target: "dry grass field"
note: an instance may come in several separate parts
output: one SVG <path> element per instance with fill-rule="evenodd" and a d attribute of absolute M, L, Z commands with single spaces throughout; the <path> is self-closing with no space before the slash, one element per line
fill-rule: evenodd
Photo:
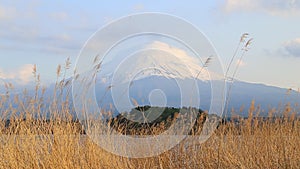
<path fill-rule="evenodd" d="M 248 119 L 238 117 L 221 124 L 211 137 L 204 144 L 194 143 L 186 147 L 184 141 L 172 149 L 156 157 L 135 159 L 117 156 L 107 152 L 94 143 L 86 136 L 80 124 L 72 119 L 70 112 L 71 112 L 68 100 L 64 100 L 60 105 L 53 101 L 48 110 L 52 116 L 47 118 L 42 115 L 44 110 L 42 108 L 46 101 L 41 95 L 37 97 L 30 97 L 21 99 L 17 97 L 13 98 L 3 95 L 0 104 L 0 108 L 2 119 L 0 122 L 0 168 L 45 168 L 49 169 L 68 168 L 153 168 L 258 168 L 300 168 L 300 119 L 296 116 L 296 112 L 292 107 L 288 105 L 283 109 L 279 111 L 274 110 L 270 111 L 268 118 L 259 118 L 259 109 L 255 108 L 254 102 L 248 111 L 249 117 Z M 159 131 L 165 127 L 161 124 L 152 128 L 153 132 Z M 9 114 L 10 116 L 10 122 L 6 121 Z M 279 113 L 283 115 L 279 117 L 274 116 Z"/>

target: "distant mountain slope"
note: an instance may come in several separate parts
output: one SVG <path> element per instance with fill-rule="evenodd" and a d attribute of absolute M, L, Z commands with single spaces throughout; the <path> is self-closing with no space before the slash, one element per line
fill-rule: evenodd
<path fill-rule="evenodd" d="M 276 109 L 280 108 L 282 109 L 285 104 L 289 103 L 293 106 L 296 106 L 299 102 L 300 104 L 300 93 L 297 92 L 293 90 L 260 84 L 243 82 L 239 81 L 236 81 L 233 85 L 230 100 L 229 107 L 234 107 L 238 111 L 241 106 L 245 106 L 244 110 L 247 110 L 250 106 L 252 100 L 254 100 L 257 106 L 259 105 L 264 112 L 261 112 L 266 115 L 271 108 L 276 108 Z M 243 111 L 245 112 L 241 115 L 246 115 L 247 111 Z M 300 108 L 299 106 L 298 109 Z"/>
<path fill-rule="evenodd" d="M 177 82 L 183 81 L 182 86 L 185 88 L 194 88 L 194 86 L 189 86 L 192 79 L 185 78 L 187 79 L 166 78 L 158 76 L 152 76 L 136 80 L 131 83 L 127 91 L 120 91 L 116 90 L 117 94 L 113 100 L 111 91 L 114 90 L 116 86 L 109 88 L 110 82 L 108 81 L 97 81 L 95 88 L 98 103 L 105 108 L 110 108 L 114 103 L 118 102 L 118 97 L 122 97 L 127 92 L 129 93 L 130 99 L 134 99 L 140 105 L 150 105 L 149 94 L 155 89 L 160 89 L 164 94 L 166 98 L 166 106 L 173 107 L 188 106 L 190 105 L 181 105 L 181 91 L 177 84 Z M 288 94 L 288 89 L 264 85 L 264 84 L 249 83 L 240 81 L 236 81 L 233 85 L 231 92 L 229 104 L 229 109 L 234 108 L 236 113 L 246 117 L 252 100 L 255 100 L 256 106 L 260 106 L 263 111 L 261 115 L 266 115 L 270 108 L 277 108 L 281 105 L 281 110 L 283 104 L 290 103 L 291 105 L 295 105 L 300 102 L 300 95 L 298 92 L 291 90 Z M 197 82 L 200 94 L 200 108 L 203 110 L 209 110 L 211 102 L 211 81 L 202 81 L 198 79 Z M 53 97 L 54 85 L 52 84 L 46 91 L 44 97 Z M 14 86 L 14 90 L 9 95 L 13 95 L 17 93 L 22 95 L 22 86 Z M 29 95 L 34 95 L 34 87 L 27 86 Z M 5 89 L 1 86 L 1 94 L 5 94 Z M 161 103 L 153 102 L 159 105 L 152 105 L 155 106 L 165 106 Z M 67 87 L 70 92 L 71 82 Z M 240 112 L 239 111 L 242 106 L 244 111 Z M 129 110 L 134 107 L 132 104 L 132 107 L 127 107 Z M 72 99 L 70 94 L 70 102 L 72 104 Z M 119 86 L 123 84 L 115 84 Z M 192 94 L 194 91 L 190 90 Z"/>
<path fill-rule="evenodd" d="M 233 108 L 239 113 L 240 108 L 243 107 L 244 111 L 240 115 L 246 116 L 252 100 L 254 100 L 257 106 L 259 105 L 263 111 L 262 114 L 266 115 L 270 108 L 276 108 L 283 104 L 289 103 L 293 105 L 300 102 L 300 94 L 295 91 L 289 91 L 289 94 L 287 94 L 288 89 L 264 85 L 265 84 L 259 84 L 236 81 L 233 85 L 231 90 L 231 94 L 229 99 L 229 109 Z M 188 83 L 188 81 L 192 81 L 192 79 L 170 79 L 157 76 L 151 76 L 146 78 L 137 80 L 132 82 L 130 86 L 128 91 L 120 92 L 120 95 L 124 94 L 124 92 L 129 92 L 129 96 L 133 98 L 143 105 L 149 105 L 149 95 L 153 89 L 159 89 L 163 91 L 167 99 L 167 106 L 175 107 L 179 107 L 181 104 L 181 96 L 180 89 L 176 83 L 177 82 L 184 81 L 183 86 L 185 88 L 195 88 L 192 86 L 186 86 L 193 83 Z M 204 110 L 209 110 L 211 99 L 211 82 L 205 81 L 197 80 L 200 95 L 200 108 Z M 106 91 L 107 87 L 102 87 L 111 83 L 108 82 L 104 83 L 100 82 L 96 86 L 97 98 L 100 99 L 103 104 L 112 102 L 112 97 L 110 94 L 110 90 L 114 90 L 111 87 L 109 91 Z M 103 96 L 105 92 L 105 98 Z M 155 106 L 161 106 L 160 104 Z M 113 99 L 116 101 L 117 99 Z"/>

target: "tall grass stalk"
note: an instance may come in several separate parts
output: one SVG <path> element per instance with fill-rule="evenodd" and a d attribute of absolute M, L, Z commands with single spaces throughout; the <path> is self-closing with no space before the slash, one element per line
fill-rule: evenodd
<path fill-rule="evenodd" d="M 225 104 L 224 113 L 225 119 L 228 114 L 228 108 L 230 101 L 231 92 L 235 79 L 235 77 L 240 66 L 242 62 L 242 60 L 245 54 L 249 49 L 249 47 L 253 40 L 253 38 L 248 39 L 248 33 L 246 33 L 242 34 L 242 35 L 235 51 L 226 69 L 225 76 L 226 84 L 228 85 L 227 88 L 225 100 Z M 232 69 L 232 65 L 235 59 L 237 62 L 233 69 L 233 73 L 230 75 L 229 71 Z M 238 55 L 240 49 L 242 52 L 238 58 Z"/>

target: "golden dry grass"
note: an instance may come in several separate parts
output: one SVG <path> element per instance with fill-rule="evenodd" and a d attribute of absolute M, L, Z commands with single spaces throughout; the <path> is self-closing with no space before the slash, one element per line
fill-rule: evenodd
<path fill-rule="evenodd" d="M 24 99 L 14 98 L 14 101 L 8 100 L 7 96 L 2 96 L 0 105 L 2 117 L 0 124 L 0 168 L 92 168 L 203 168 L 300 168 L 300 122 L 299 118 L 289 105 L 280 113 L 284 116 L 275 118 L 270 111 L 269 118 L 260 118 L 254 114 L 258 113 L 253 104 L 249 111 L 249 118 L 245 119 L 239 118 L 222 124 L 208 140 L 202 144 L 194 143 L 187 147 L 184 142 L 170 150 L 156 157 L 135 159 L 131 158 L 120 157 L 107 152 L 94 143 L 85 135 L 80 134 L 82 131 L 81 126 L 73 121 L 70 115 L 71 111 L 66 100 L 59 106 L 55 102 L 50 105 L 51 118 L 47 120 L 41 115 L 38 120 L 33 117 L 34 114 L 42 114 L 41 107 L 44 103 L 43 99 L 35 97 Z M 12 114 L 9 126 L 5 118 L 8 114 Z M 11 106 L 3 106 L 8 102 Z M 18 105 L 17 108 L 11 104 Z M 235 123 L 239 120 L 239 124 Z M 20 114 L 16 115 L 18 111 Z"/>

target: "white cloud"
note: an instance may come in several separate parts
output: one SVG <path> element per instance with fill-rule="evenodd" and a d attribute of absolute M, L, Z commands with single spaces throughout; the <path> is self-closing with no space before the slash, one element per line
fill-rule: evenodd
<path fill-rule="evenodd" d="M 243 11 L 253 11 L 264 12 L 271 15 L 286 16 L 291 16 L 300 15 L 300 0 L 272 0 L 274 1 L 266 0 L 225 0 L 225 3 L 223 4 L 223 8 L 226 12 Z"/>
<path fill-rule="evenodd" d="M 158 65 L 165 65 L 167 70 L 170 65 L 174 64 L 175 65 L 174 72 L 182 72 L 189 73 L 193 76 L 191 77 L 196 77 L 203 80 L 218 79 L 223 77 L 220 76 L 213 72 L 209 72 L 208 69 L 202 67 L 203 65 L 199 59 L 195 57 L 188 55 L 190 54 L 183 49 L 182 49 L 175 46 L 170 46 L 169 44 L 162 42 L 158 41 L 154 41 L 154 42 L 147 46 L 146 48 L 149 48 L 163 51 L 168 53 L 173 56 L 175 57 L 173 58 L 169 58 L 165 56 L 161 56 L 159 60 L 158 61 Z M 164 57 L 167 60 L 163 60 Z M 202 59 L 208 59 L 206 58 L 200 58 Z M 202 60 L 202 63 L 206 61 Z M 199 74 L 200 69 L 201 73 Z M 170 60 L 172 60 L 171 64 Z M 167 63 L 167 65 L 164 64 Z"/>
<path fill-rule="evenodd" d="M 296 39 L 288 41 L 284 43 L 284 48 L 287 53 L 289 56 L 300 57 L 300 38 L 296 38 Z"/>
<path fill-rule="evenodd" d="M 25 85 L 32 81 L 33 81 L 33 73 L 32 75 L 33 67 L 35 65 L 30 64 L 26 64 L 15 70 L 6 70 L 0 69 L 0 79 L 2 79 L 4 80 L 17 82 L 19 84 Z"/>
<path fill-rule="evenodd" d="M 19 69 L 18 74 L 19 77 L 18 77 L 22 83 L 26 84 L 32 80 L 33 76 L 32 72 L 33 70 L 33 65 L 29 64 L 27 64 L 23 66 Z"/>

